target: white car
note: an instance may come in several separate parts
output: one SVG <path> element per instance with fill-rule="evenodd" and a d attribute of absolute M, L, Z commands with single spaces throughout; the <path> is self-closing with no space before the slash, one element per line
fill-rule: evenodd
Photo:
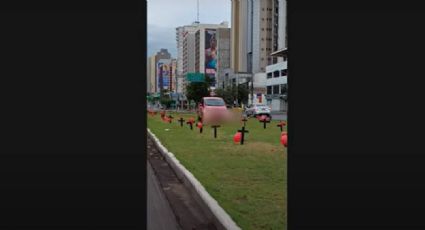
<path fill-rule="evenodd" d="M 267 117 L 271 118 L 271 109 L 267 105 L 263 105 L 257 104 L 259 105 L 248 105 L 245 109 L 245 115 L 249 117 L 250 116 L 255 117 L 263 115 L 269 116 Z"/>

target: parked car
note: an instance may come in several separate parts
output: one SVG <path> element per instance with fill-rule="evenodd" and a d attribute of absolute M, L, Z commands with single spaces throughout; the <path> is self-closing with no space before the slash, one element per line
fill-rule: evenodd
<path fill-rule="evenodd" d="M 225 121 L 229 118 L 230 114 L 225 103 L 223 99 L 219 97 L 204 97 L 199 105 L 198 110 L 198 116 L 203 120 L 201 121 L 205 124 L 217 123 L 220 122 Z"/>
<path fill-rule="evenodd" d="M 244 112 L 246 116 L 250 117 L 255 117 L 265 115 L 269 117 L 271 120 L 271 108 L 266 105 L 257 104 L 253 105 L 249 105 L 246 107 L 245 108 L 245 112 Z"/>

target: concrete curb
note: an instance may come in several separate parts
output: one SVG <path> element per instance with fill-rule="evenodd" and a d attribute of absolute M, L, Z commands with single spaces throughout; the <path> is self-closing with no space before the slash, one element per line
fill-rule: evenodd
<path fill-rule="evenodd" d="M 231 218 L 219 205 L 217 201 L 213 198 L 209 194 L 198 180 L 194 177 L 192 173 L 187 170 L 179 161 L 175 156 L 164 147 L 156 136 L 148 128 L 147 130 L 149 136 L 153 139 L 155 144 L 158 148 L 160 152 L 175 172 L 178 178 L 183 181 L 184 185 L 191 191 L 195 198 L 203 209 L 205 213 L 216 225 L 219 229 L 234 230 L 240 230 L 241 228 L 237 226 L 235 222 Z"/>

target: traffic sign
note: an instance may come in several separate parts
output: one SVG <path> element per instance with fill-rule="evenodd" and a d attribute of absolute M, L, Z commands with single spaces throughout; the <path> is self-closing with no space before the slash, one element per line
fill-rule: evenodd
<path fill-rule="evenodd" d="M 190 82 L 204 82 L 205 80 L 205 75 L 202 73 L 187 73 L 186 75 L 186 79 Z"/>

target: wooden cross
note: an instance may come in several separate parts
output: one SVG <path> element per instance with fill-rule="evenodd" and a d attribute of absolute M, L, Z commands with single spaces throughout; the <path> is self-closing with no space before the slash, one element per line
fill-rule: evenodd
<path fill-rule="evenodd" d="M 244 142 L 244 137 L 245 135 L 243 134 L 248 133 L 249 133 L 248 130 L 245 130 L 245 126 L 243 126 L 241 130 L 238 130 L 238 132 L 241 132 L 241 142 L 240 140 L 241 144 L 242 146 Z"/>
<path fill-rule="evenodd" d="M 219 126 L 221 125 L 214 125 L 210 126 L 214 129 L 214 138 L 217 138 L 217 128 L 221 127 Z"/>
<path fill-rule="evenodd" d="M 266 123 L 270 123 L 270 120 L 267 120 L 266 118 L 259 121 L 263 123 L 263 128 L 266 129 Z"/>
<path fill-rule="evenodd" d="M 193 121 L 189 121 L 185 123 L 188 124 L 190 125 L 190 129 L 193 130 Z"/>
<path fill-rule="evenodd" d="M 246 125 L 246 121 L 248 121 L 245 116 L 241 121 L 244 122 L 244 128 Z"/>
<path fill-rule="evenodd" d="M 287 125 L 286 124 L 285 122 L 281 121 L 280 122 L 277 126 L 277 127 L 281 127 L 280 128 L 281 133 L 283 130 L 283 126 Z"/>
<path fill-rule="evenodd" d="M 169 123 L 171 123 L 173 118 L 170 114 L 168 117 L 169 119 Z"/>
<path fill-rule="evenodd" d="M 203 126 L 201 122 L 201 127 L 199 127 L 199 130 L 201 134 L 203 130 Z"/>
<path fill-rule="evenodd" d="M 182 117 L 178 120 L 180 123 L 181 127 L 183 127 L 183 122 L 185 121 Z"/>

